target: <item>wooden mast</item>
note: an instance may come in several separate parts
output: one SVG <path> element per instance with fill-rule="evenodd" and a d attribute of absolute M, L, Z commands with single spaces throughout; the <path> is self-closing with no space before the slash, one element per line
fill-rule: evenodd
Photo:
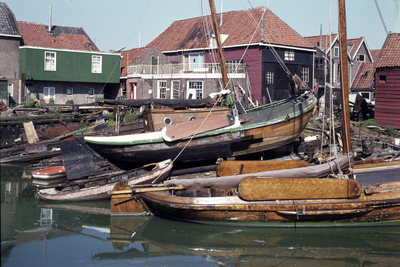
<path fill-rule="evenodd" d="M 229 89 L 228 76 L 227 78 L 226 64 L 222 48 L 222 46 L 220 38 L 219 28 L 217 24 L 216 13 L 215 11 L 214 0 L 209 0 L 211 12 L 213 29 L 214 30 L 215 38 L 217 43 L 217 47 L 219 58 L 221 68 L 222 78 L 224 88 L 222 89 Z"/>
<path fill-rule="evenodd" d="M 346 19 L 346 15 L 345 0 L 338 0 L 339 22 L 339 26 L 340 48 L 340 58 L 341 66 L 340 70 L 341 82 L 342 118 L 343 145 L 343 151 L 345 154 L 351 152 L 350 120 L 349 105 L 348 72 L 347 49 L 347 36 Z"/>

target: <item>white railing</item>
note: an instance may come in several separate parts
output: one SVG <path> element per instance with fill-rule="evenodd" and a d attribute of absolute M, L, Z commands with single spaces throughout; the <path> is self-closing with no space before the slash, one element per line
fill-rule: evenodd
<path fill-rule="evenodd" d="M 190 64 L 175 64 L 153 65 L 134 65 L 128 66 L 128 76 L 139 75 L 169 75 L 174 74 L 197 73 L 220 73 L 220 63 L 192 63 Z M 227 73 L 244 73 L 242 63 L 226 63 L 227 69 Z"/>

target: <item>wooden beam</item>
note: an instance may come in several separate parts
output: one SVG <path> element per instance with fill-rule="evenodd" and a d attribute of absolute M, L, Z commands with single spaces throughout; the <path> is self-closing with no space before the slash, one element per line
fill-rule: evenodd
<path fill-rule="evenodd" d="M 242 179 L 238 187 L 239 196 L 243 199 L 248 201 L 277 200 L 295 200 L 318 199 L 357 198 L 361 193 L 361 185 L 357 182 L 353 180 L 341 179 L 329 179 L 307 178 L 275 178 L 253 177 L 247 177 Z"/>

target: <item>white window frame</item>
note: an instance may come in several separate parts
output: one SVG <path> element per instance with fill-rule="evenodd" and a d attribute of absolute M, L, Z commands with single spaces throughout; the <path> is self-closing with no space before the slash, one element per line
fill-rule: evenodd
<path fill-rule="evenodd" d="M 189 71 L 192 71 L 196 69 L 202 69 L 204 64 L 204 54 L 202 53 L 192 53 L 194 54 L 189 54 Z"/>
<path fill-rule="evenodd" d="M 287 61 L 295 61 L 295 54 L 294 50 L 286 50 L 284 53 L 284 60 Z"/>
<path fill-rule="evenodd" d="M 91 72 L 94 73 L 102 73 L 102 56 L 96 55 L 92 55 L 92 59 Z"/>
<path fill-rule="evenodd" d="M 13 92 L 14 84 L 12 83 L 8 83 L 7 87 L 7 91 L 10 97 L 13 97 Z"/>
<path fill-rule="evenodd" d="M 174 80 L 172 81 L 171 82 L 171 99 L 179 99 L 180 97 L 180 81 L 178 80 Z"/>
<path fill-rule="evenodd" d="M 202 99 L 203 97 L 204 84 L 203 81 L 198 81 L 195 80 L 191 81 L 187 81 L 187 99 L 191 93 L 192 95 L 192 99 Z"/>
<path fill-rule="evenodd" d="M 152 56 L 151 59 L 152 60 L 151 63 L 151 74 L 158 74 L 159 72 L 159 57 L 157 56 Z"/>
<path fill-rule="evenodd" d="M 305 67 L 303 67 L 302 70 L 302 81 L 306 83 L 310 82 L 309 81 L 309 68 Z"/>
<path fill-rule="evenodd" d="M 44 87 L 43 90 L 43 97 L 45 100 L 49 100 L 49 99 L 53 98 L 54 101 L 55 99 L 55 87 Z"/>
<path fill-rule="evenodd" d="M 160 80 L 159 82 L 158 80 L 157 93 L 157 98 L 160 99 L 166 99 L 167 97 L 167 81 L 165 80 Z"/>
<path fill-rule="evenodd" d="M 72 96 L 73 94 L 73 88 L 71 87 L 67 87 L 67 88 L 66 92 L 67 96 Z M 70 89 L 70 93 L 68 93 L 69 91 Z"/>
<path fill-rule="evenodd" d="M 265 80 L 266 84 L 273 84 L 274 82 L 274 72 L 267 71 L 265 74 Z"/>
<path fill-rule="evenodd" d="M 358 55 L 357 56 L 357 61 L 360 62 L 365 62 L 365 55 L 364 54 L 360 54 Z M 362 60 L 359 58 L 362 57 Z"/>
<path fill-rule="evenodd" d="M 46 51 L 45 50 L 44 59 L 44 70 L 47 71 L 56 71 L 56 60 L 57 54 L 56 52 Z"/>
<path fill-rule="evenodd" d="M 334 49 L 334 57 L 337 58 L 339 57 L 339 53 L 340 51 L 338 46 L 335 46 Z"/>

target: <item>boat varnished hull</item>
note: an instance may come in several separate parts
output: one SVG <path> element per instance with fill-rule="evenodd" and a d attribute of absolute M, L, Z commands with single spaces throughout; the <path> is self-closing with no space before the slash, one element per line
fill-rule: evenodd
<path fill-rule="evenodd" d="M 392 182 L 381 185 L 381 192 L 368 195 L 363 191 L 359 198 L 349 199 L 298 200 L 274 201 L 244 201 L 237 196 L 211 197 L 181 197 L 172 195 L 168 192 L 150 192 L 142 194 L 143 199 L 152 212 L 156 215 L 174 219 L 199 223 L 259 227 L 340 227 L 359 226 L 400 225 L 400 182 Z"/>

